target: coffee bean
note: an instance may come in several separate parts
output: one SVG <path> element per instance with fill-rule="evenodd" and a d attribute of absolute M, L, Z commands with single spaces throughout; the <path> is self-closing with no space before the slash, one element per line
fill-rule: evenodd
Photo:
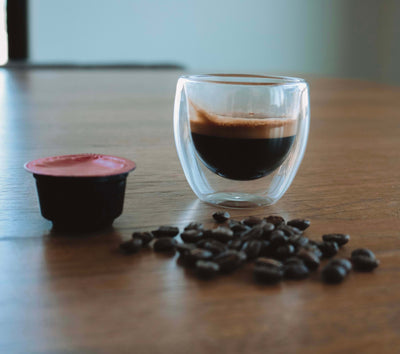
<path fill-rule="evenodd" d="M 328 265 L 324 267 L 321 273 L 322 278 L 324 282 L 335 284 L 333 283 L 338 283 L 342 282 L 345 278 L 347 274 L 347 272 L 345 268 L 337 264 L 337 265 L 328 264 Z"/>
<path fill-rule="evenodd" d="M 295 248 L 293 245 L 289 244 L 285 244 L 276 248 L 273 252 L 273 257 L 279 259 L 283 260 L 295 254 Z"/>
<path fill-rule="evenodd" d="M 249 216 L 242 220 L 242 223 L 248 226 L 252 227 L 256 225 L 261 223 L 263 220 L 260 218 L 256 216 Z"/>
<path fill-rule="evenodd" d="M 183 232 L 182 232 L 180 236 L 183 241 L 187 243 L 194 243 L 198 241 L 203 237 L 203 233 L 201 230 L 197 229 L 190 229 Z"/>
<path fill-rule="evenodd" d="M 301 235 L 302 233 L 303 232 L 299 229 L 295 227 L 287 225 L 281 225 L 279 228 L 279 230 L 283 231 L 285 235 L 289 237 L 290 236 Z"/>
<path fill-rule="evenodd" d="M 294 256 L 288 258 L 283 261 L 283 265 L 298 264 L 303 265 L 305 264 L 303 260 L 301 258 Z"/>
<path fill-rule="evenodd" d="M 237 250 L 238 251 L 242 248 L 243 242 L 241 239 L 237 238 L 238 239 L 234 239 L 228 242 L 228 245 L 229 249 Z"/>
<path fill-rule="evenodd" d="M 266 222 L 261 224 L 262 225 L 262 229 L 263 233 L 262 236 L 263 239 L 269 240 L 270 237 L 275 228 L 274 224 Z"/>
<path fill-rule="evenodd" d="M 307 229 L 310 225 L 310 220 L 304 219 L 293 219 L 289 221 L 288 220 L 287 225 L 295 227 L 298 229 L 303 231 L 303 230 Z"/>
<path fill-rule="evenodd" d="M 219 265 L 217 263 L 210 261 L 198 260 L 196 263 L 196 274 L 201 278 L 208 279 L 215 276 L 219 271 L 220 269 Z"/>
<path fill-rule="evenodd" d="M 362 256 L 367 257 L 371 259 L 376 259 L 375 255 L 371 250 L 364 248 L 359 248 L 351 252 L 351 258 L 358 256 Z"/>
<path fill-rule="evenodd" d="M 380 262 L 376 259 L 361 255 L 351 256 L 351 260 L 355 270 L 365 272 L 369 272 L 373 270 L 377 267 L 378 267 Z"/>
<path fill-rule="evenodd" d="M 309 240 L 308 244 L 305 246 L 303 248 L 314 253 L 318 258 L 322 258 L 323 255 L 316 242 L 312 240 Z"/>
<path fill-rule="evenodd" d="M 137 238 L 122 242 L 119 247 L 120 247 L 121 251 L 127 254 L 132 254 L 137 252 L 141 249 L 143 244 L 141 239 Z"/>
<path fill-rule="evenodd" d="M 290 279 L 298 280 L 307 278 L 309 275 L 309 271 L 307 267 L 306 267 L 304 263 L 300 263 L 292 262 L 294 263 L 285 264 L 284 267 L 284 277 Z"/>
<path fill-rule="evenodd" d="M 360 271 L 368 272 L 373 270 L 377 267 L 378 267 L 380 262 L 376 259 L 375 255 L 371 250 L 364 248 L 360 248 L 355 250 L 351 253 L 351 261 L 353 265 L 355 270 Z"/>
<path fill-rule="evenodd" d="M 338 253 L 339 248 L 336 242 L 325 242 L 325 241 L 317 244 L 318 247 L 322 253 L 323 257 L 328 258 L 332 257 Z"/>
<path fill-rule="evenodd" d="M 142 241 L 142 245 L 145 246 L 149 244 L 154 238 L 153 234 L 150 232 L 135 232 L 132 234 L 132 238 L 135 239 L 139 239 Z"/>
<path fill-rule="evenodd" d="M 219 265 L 220 269 L 221 272 L 228 273 L 233 271 L 239 267 L 243 262 L 242 256 L 237 252 L 233 250 L 228 250 L 216 256 L 213 260 L 213 261 Z"/>
<path fill-rule="evenodd" d="M 303 248 L 297 253 L 297 257 L 299 257 L 305 264 L 310 270 L 314 270 L 318 268 L 320 264 L 320 260 L 318 256 L 313 252 L 310 250 L 305 249 Z"/>
<path fill-rule="evenodd" d="M 198 248 L 194 248 L 185 253 L 183 258 L 186 263 L 191 266 L 196 264 L 195 263 L 199 260 L 210 260 L 213 256 L 212 252 L 202 249 Z"/>
<path fill-rule="evenodd" d="M 155 242 L 153 246 L 154 251 L 157 252 L 170 252 L 175 251 L 175 246 L 178 244 L 176 240 L 170 237 L 159 237 Z"/>
<path fill-rule="evenodd" d="M 250 259 L 254 259 L 258 257 L 262 246 L 260 241 L 256 240 L 251 240 L 244 243 L 241 250 L 243 252 L 247 255 L 247 259 L 252 260 Z"/>
<path fill-rule="evenodd" d="M 222 226 L 219 226 L 221 227 L 216 228 L 211 231 L 211 237 L 217 240 L 218 241 L 225 243 L 233 239 L 233 231 L 226 227 Z"/>
<path fill-rule="evenodd" d="M 277 260 L 270 258 L 263 257 L 259 257 L 254 262 L 256 266 L 271 267 L 279 268 L 282 269 L 283 267 L 283 263 Z"/>
<path fill-rule="evenodd" d="M 307 237 L 301 236 L 300 237 L 293 239 L 295 238 L 289 238 L 289 242 L 293 244 L 297 250 L 299 250 L 307 246 L 309 242 L 309 240 Z"/>
<path fill-rule="evenodd" d="M 198 247 L 209 251 L 213 253 L 213 255 L 217 255 L 227 250 L 228 248 L 226 244 L 220 242 L 213 239 L 203 242 L 199 243 L 197 243 Z"/>
<path fill-rule="evenodd" d="M 202 223 L 194 222 L 192 222 L 188 224 L 184 229 L 184 231 L 191 230 L 202 230 L 204 228 Z"/>
<path fill-rule="evenodd" d="M 242 251 L 238 251 L 237 254 L 238 257 L 241 263 L 243 263 L 247 261 L 248 259 L 247 255 L 246 253 Z"/>
<path fill-rule="evenodd" d="M 240 236 L 241 240 L 243 241 L 247 241 L 257 239 L 261 239 L 264 233 L 263 228 L 258 225 L 256 225 L 248 230 L 248 231 L 243 232 Z"/>
<path fill-rule="evenodd" d="M 275 248 L 271 247 L 270 242 L 266 240 L 261 240 L 261 247 L 259 255 L 261 257 L 269 257 L 271 256 L 274 249 Z"/>
<path fill-rule="evenodd" d="M 336 242 L 338 245 L 340 247 L 345 244 L 350 240 L 350 236 L 347 234 L 342 234 L 334 233 L 332 234 L 326 234 L 322 236 L 322 239 L 327 242 Z"/>
<path fill-rule="evenodd" d="M 179 234 L 179 228 L 171 226 L 161 226 L 156 230 L 152 231 L 152 233 L 156 238 L 167 237 L 174 237 Z"/>
<path fill-rule="evenodd" d="M 288 242 L 288 238 L 284 233 L 282 230 L 276 230 L 272 232 L 269 240 L 271 244 L 271 246 L 276 247 L 286 244 Z"/>
<path fill-rule="evenodd" d="M 212 216 L 217 223 L 222 223 L 230 219 L 230 214 L 228 212 L 218 211 L 220 212 L 215 212 Z"/>
<path fill-rule="evenodd" d="M 335 258 L 337 259 L 333 259 L 327 264 L 334 266 L 339 266 L 343 267 L 346 271 L 348 274 L 352 269 L 352 263 L 347 259 L 339 258 Z"/>
<path fill-rule="evenodd" d="M 285 221 L 283 217 L 276 215 L 272 215 L 265 218 L 265 220 L 269 223 L 271 223 L 275 225 L 275 227 L 279 227 L 281 225 L 285 223 Z"/>
<path fill-rule="evenodd" d="M 284 274 L 283 269 L 277 267 L 273 267 L 257 266 L 256 264 L 253 271 L 254 277 L 258 282 L 262 283 L 271 284 L 275 284 L 281 281 L 283 277 Z"/>
<path fill-rule="evenodd" d="M 211 240 L 212 236 L 212 231 L 214 230 L 210 229 L 204 229 L 203 232 L 203 238 L 206 239 L 210 238 Z"/>
<path fill-rule="evenodd" d="M 176 249 L 180 254 L 184 256 L 191 250 L 196 248 L 196 245 L 192 243 L 177 243 L 176 245 Z"/>
<path fill-rule="evenodd" d="M 228 223 L 228 227 L 234 232 L 234 235 L 239 235 L 244 232 L 251 229 L 250 227 L 239 222 L 234 220 L 230 219 Z"/>

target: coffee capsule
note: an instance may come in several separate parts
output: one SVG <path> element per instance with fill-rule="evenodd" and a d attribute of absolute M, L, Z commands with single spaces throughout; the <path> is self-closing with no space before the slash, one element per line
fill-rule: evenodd
<path fill-rule="evenodd" d="M 77 154 L 42 158 L 25 163 L 25 169 L 32 173 L 35 178 L 41 213 L 43 217 L 51 221 L 55 230 L 83 231 L 91 231 L 111 226 L 115 218 L 121 215 L 123 209 L 126 181 L 129 172 L 133 171 L 136 167 L 134 162 L 124 158 L 114 156 L 98 154 Z"/>

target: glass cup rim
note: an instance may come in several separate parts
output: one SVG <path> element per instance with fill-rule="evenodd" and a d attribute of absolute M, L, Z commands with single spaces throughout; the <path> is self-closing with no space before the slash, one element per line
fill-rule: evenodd
<path fill-rule="evenodd" d="M 183 75 L 179 77 L 191 82 L 208 83 L 216 84 L 235 85 L 266 86 L 287 86 L 303 84 L 308 84 L 304 79 L 298 77 L 280 76 L 275 75 L 253 74 L 229 74 L 222 73 L 218 74 L 199 74 Z"/>

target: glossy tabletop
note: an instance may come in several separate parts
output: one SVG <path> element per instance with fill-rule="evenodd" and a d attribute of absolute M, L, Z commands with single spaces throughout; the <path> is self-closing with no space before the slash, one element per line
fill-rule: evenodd
<path fill-rule="evenodd" d="M 309 141 L 304 160 L 292 185 L 284 197 L 274 206 L 253 210 L 230 210 L 232 217 L 239 220 L 248 215 L 266 216 L 277 213 L 288 219 L 299 217 L 311 219 L 311 226 L 304 234 L 317 241 L 324 232 L 343 232 L 351 234 L 351 241 L 341 249 L 340 255 L 347 257 L 354 248 L 367 247 L 374 251 L 382 265 L 372 273 L 351 273 L 342 284 L 334 286 L 322 283 L 317 272 L 304 281 L 286 281 L 274 286 L 262 286 L 253 281 L 251 264 L 230 275 L 221 276 L 211 281 L 200 281 L 177 263 L 177 256 L 164 256 L 146 249 L 130 257 L 117 251 L 119 243 L 130 238 L 132 231 L 153 229 L 163 224 L 181 227 L 194 220 L 213 226 L 211 215 L 218 209 L 198 201 L 188 186 L 178 160 L 173 140 L 172 115 L 176 81 L 181 73 L 176 71 L 94 70 L 2 70 L 0 77 L 0 353 L 399 353 L 400 343 L 400 88 L 367 82 L 339 79 L 310 78 L 311 122 Z M 41 157 L 82 152 L 102 153 L 126 157 L 135 161 L 138 167 L 128 178 L 124 210 L 111 229 L 93 233 L 72 234 L 53 232 L 51 223 L 40 216 L 33 177 L 23 169 L 24 162 Z"/>

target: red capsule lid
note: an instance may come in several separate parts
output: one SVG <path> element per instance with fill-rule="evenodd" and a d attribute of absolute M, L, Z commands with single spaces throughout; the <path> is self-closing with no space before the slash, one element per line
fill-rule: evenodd
<path fill-rule="evenodd" d="M 135 169 L 137 165 L 132 161 L 121 157 L 99 154 L 95 154 L 85 153 L 87 154 L 66 155 L 42 158 L 28 162 L 24 166 L 26 170 L 32 173 L 40 175 L 64 177 L 101 177 L 120 174 L 129 172 Z"/>

